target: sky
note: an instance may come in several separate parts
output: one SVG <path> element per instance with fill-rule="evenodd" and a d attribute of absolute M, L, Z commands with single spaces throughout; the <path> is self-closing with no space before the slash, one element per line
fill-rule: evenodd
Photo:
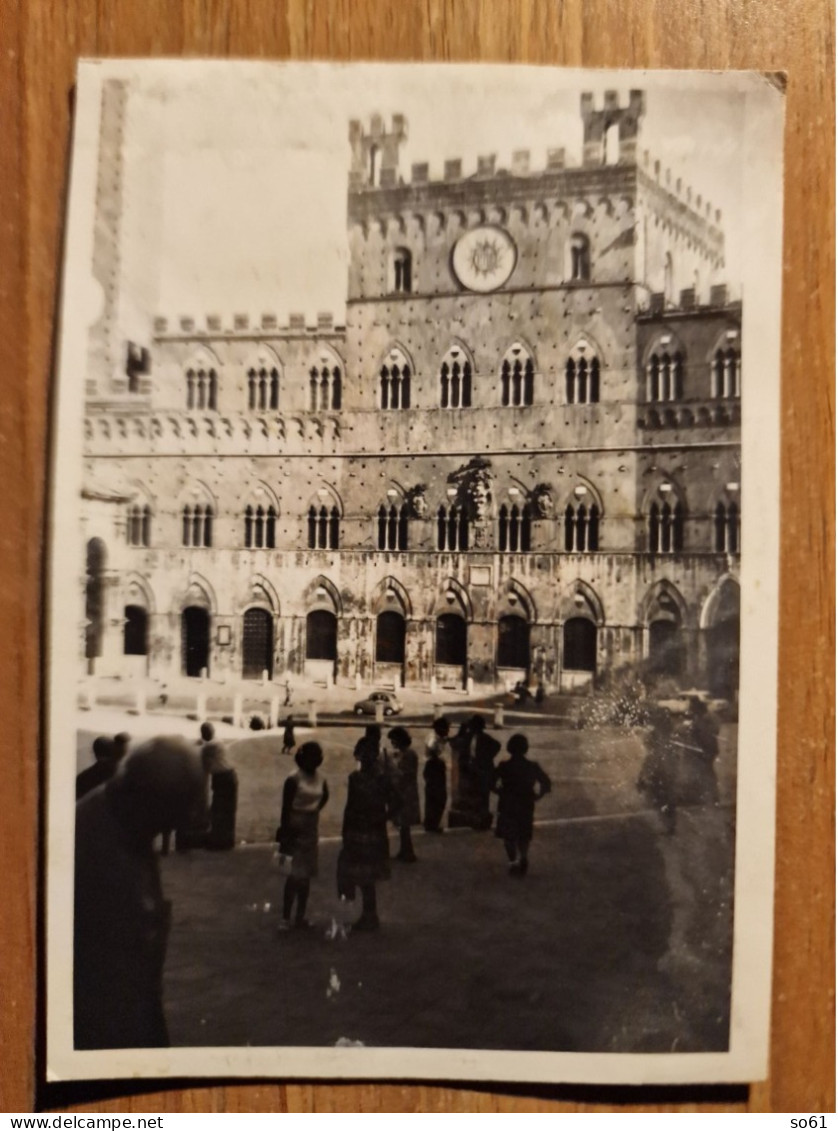
<path fill-rule="evenodd" d="M 742 164 L 746 93 L 755 76 L 695 74 L 674 78 L 670 72 L 584 72 L 551 68 L 486 66 L 175 63 L 125 64 L 133 76 L 125 133 L 125 186 L 123 228 L 123 285 L 139 311 L 167 316 L 219 314 L 226 322 L 235 313 L 276 313 L 282 323 L 292 310 L 312 316 L 323 309 L 343 321 L 346 281 L 346 189 L 349 160 L 348 123 L 351 117 L 368 122 L 371 113 L 406 115 L 410 135 L 401 152 L 401 173 L 409 179 L 411 162 L 429 161 L 431 178 L 441 177 L 445 158 L 461 157 L 465 174 L 475 169 L 478 155 L 495 153 L 499 167 L 508 166 L 514 149 L 531 149 L 531 169 L 543 168 L 548 148 L 565 147 L 568 165 L 581 162 L 582 126 L 579 105 L 581 91 L 593 90 L 597 107 L 606 88 L 619 90 L 623 105 L 632 86 L 646 90 L 646 110 L 638 146 L 722 212 L 726 241 L 726 279 L 735 289 L 741 276 Z"/>

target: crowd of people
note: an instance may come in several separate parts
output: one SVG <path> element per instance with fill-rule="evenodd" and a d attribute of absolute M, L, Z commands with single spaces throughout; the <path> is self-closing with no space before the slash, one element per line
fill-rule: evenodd
<path fill-rule="evenodd" d="M 511 876 L 526 876 L 535 805 L 552 788 L 549 777 L 538 764 L 527 757 L 529 743 L 523 734 L 513 734 L 507 745 L 509 759 L 494 765 L 502 745 L 486 733 L 485 718 L 475 714 L 452 735 L 450 721 L 443 716 L 435 720 L 425 743 L 424 784 L 424 823 L 421 817 L 418 757 L 409 731 L 401 725 L 390 728 L 385 742 L 381 727 L 371 723 L 353 750 L 358 767 L 349 775 L 342 827 L 342 845 L 337 862 L 337 888 L 340 899 L 353 900 L 360 891 L 362 913 L 352 926 L 355 931 L 377 930 L 380 925 L 376 884 L 390 877 L 389 825 L 398 829 L 399 847 L 394 859 L 410 865 L 418 860 L 411 831 L 422 822 L 427 833 L 441 834 L 444 814 L 448 807 L 450 825 L 464 825 L 487 831 L 494 821 L 489 802 L 493 793 L 498 795 L 496 835 L 503 840 Z M 319 772 L 324 757 L 319 743 L 304 742 L 295 753 L 296 768 L 284 782 L 281 821 L 276 833 L 281 871 L 285 873 L 281 930 L 307 927 L 306 911 L 311 880 L 317 875 L 318 818 L 329 797 L 328 785 Z M 449 808 L 447 752 L 456 781 L 456 791 Z"/>
<path fill-rule="evenodd" d="M 198 741 L 162 736 L 131 747 L 130 735 L 102 736 L 93 743 L 94 763 L 77 776 L 74 936 L 74 1035 L 76 1048 L 153 1047 L 168 1044 L 162 1001 L 162 975 L 171 913 L 160 882 L 157 843 L 165 853 L 173 831 L 177 847 L 231 848 L 235 841 L 237 778 L 210 723 L 203 723 Z M 528 872 L 536 803 L 552 789 L 549 776 L 528 754 L 527 736 L 515 732 L 506 743 L 507 758 L 498 761 L 502 745 L 486 731 L 485 718 L 476 714 L 453 730 L 447 717 L 435 719 L 424 742 L 424 806 L 420 802 L 420 759 L 405 726 L 391 727 L 385 737 L 379 724 L 369 725 L 353 750 L 357 766 L 349 775 L 335 879 L 339 898 L 353 901 L 360 892 L 361 911 L 352 931 L 373 931 L 380 927 L 377 884 L 390 878 L 389 828 L 398 831 L 398 850 L 393 859 L 406 865 L 418 862 L 412 831 L 421 824 L 428 834 L 441 834 L 447 810 L 449 827 L 494 828 L 505 849 L 511 877 L 523 878 Z M 674 834 L 679 806 L 719 804 L 715 765 L 719 750 L 718 726 L 701 699 L 694 699 L 683 721 L 662 710 L 653 719 L 646 738 L 647 751 L 636 786 L 658 811 L 665 833 Z M 276 832 L 279 868 L 285 874 L 280 930 L 305 929 L 311 882 L 318 874 L 319 816 L 331 797 L 322 771 L 323 749 L 317 741 L 296 742 L 290 716 L 283 735 L 283 753 L 294 754 L 296 767 L 284 781 L 279 825 Z"/>

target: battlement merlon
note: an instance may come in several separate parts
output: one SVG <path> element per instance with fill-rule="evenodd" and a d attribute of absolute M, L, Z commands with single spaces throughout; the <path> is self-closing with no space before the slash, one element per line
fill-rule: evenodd
<path fill-rule="evenodd" d="M 404 115 L 394 113 L 390 130 L 386 130 L 382 115 L 376 114 L 371 117 L 369 129 L 365 130 L 360 120 L 354 119 L 349 122 L 349 138 L 351 149 L 351 159 L 349 179 L 350 188 L 376 187 L 390 187 L 398 183 L 400 148 L 408 136 L 408 125 Z"/>
<path fill-rule="evenodd" d="M 152 342 L 159 342 L 169 340 L 199 344 L 207 341 L 240 339 L 258 341 L 288 338 L 309 338 L 342 339 L 345 333 L 345 326 L 329 311 L 318 311 L 313 318 L 301 312 L 291 312 L 284 323 L 272 312 L 266 312 L 254 319 L 243 313 L 234 314 L 231 318 L 224 319 L 217 313 L 206 314 L 202 319 L 183 314 L 174 318 L 163 315 L 154 316 L 152 327 Z"/>

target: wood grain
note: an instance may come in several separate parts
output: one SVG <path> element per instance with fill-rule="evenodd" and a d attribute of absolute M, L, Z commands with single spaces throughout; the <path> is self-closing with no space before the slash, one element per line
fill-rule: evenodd
<path fill-rule="evenodd" d="M 723 1111 L 834 1112 L 834 478 L 834 12 L 829 0 L 580 0 L 187 0 L 63 0 L 3 1 L 0 10 L 0 133 L 4 158 L 0 197 L 0 481 L 8 486 L 0 531 L 0 608 L 6 643 L 0 654 L 0 700 L 7 739 L 0 789 L 0 855 L 5 876 L 0 918 L 3 960 L 0 964 L 0 1110 L 372 1112 Z M 201 55 L 280 58 L 490 60 L 594 66 L 741 68 L 788 72 L 783 337 L 782 579 L 776 928 L 771 1077 L 750 1089 L 596 1089 L 256 1083 L 169 1088 L 158 1085 L 44 1086 L 36 1036 L 38 900 L 40 571 L 53 339 L 71 121 L 69 97 L 78 56 Z"/>

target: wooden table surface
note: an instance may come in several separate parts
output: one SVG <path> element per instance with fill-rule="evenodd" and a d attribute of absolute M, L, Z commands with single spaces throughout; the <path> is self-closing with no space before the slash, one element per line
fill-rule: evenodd
<path fill-rule="evenodd" d="M 0 615 L 6 643 L 0 654 L 0 715 L 6 722 L 6 768 L 0 778 L 0 852 L 4 886 L 0 906 L 0 1110 L 348 1112 L 744 1111 L 797 1113 L 834 1111 L 834 477 L 834 9 L 826 0 L 415 0 L 3 0 L 0 4 L 0 416 L 0 479 L 9 489 L 0 526 Z M 581 66 L 756 69 L 788 72 L 782 372 L 782 529 L 777 866 L 771 1079 L 748 1088 L 634 1089 L 376 1084 L 238 1083 L 163 1087 L 158 1084 L 44 1085 L 40 1031 L 43 1006 L 39 989 L 39 809 L 43 764 L 39 742 L 41 579 L 48 418 L 74 73 L 77 57 L 147 55 L 530 62 Z"/>

